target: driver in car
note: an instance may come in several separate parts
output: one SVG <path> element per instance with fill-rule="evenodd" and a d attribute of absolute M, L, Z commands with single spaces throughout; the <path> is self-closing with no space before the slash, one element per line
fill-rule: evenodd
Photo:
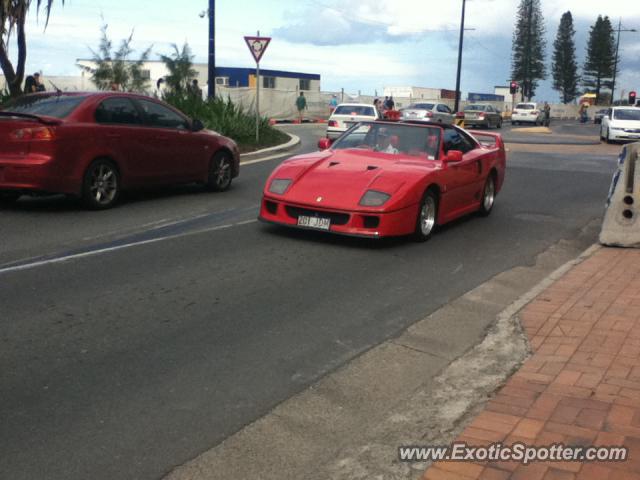
<path fill-rule="evenodd" d="M 384 130 L 379 130 L 377 137 L 377 144 L 375 149 L 376 151 L 391 154 L 397 154 L 400 152 L 396 147 L 398 141 L 398 137 L 390 135 Z"/>

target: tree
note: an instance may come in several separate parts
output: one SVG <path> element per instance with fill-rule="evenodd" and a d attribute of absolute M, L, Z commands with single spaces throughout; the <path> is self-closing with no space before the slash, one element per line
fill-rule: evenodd
<path fill-rule="evenodd" d="M 33 0 L 0 0 L 0 64 L 11 96 L 16 96 L 22 94 L 22 84 L 24 77 L 27 54 L 27 48 L 25 26 L 27 13 Z M 36 10 L 39 11 L 42 6 L 46 13 L 45 29 L 49 21 L 53 0 L 37 0 L 36 5 Z M 8 53 L 11 36 L 15 31 L 16 36 L 17 52 L 17 62 L 15 67 L 10 58 Z M 64 0 L 59 1 L 64 5 Z"/>
<path fill-rule="evenodd" d="M 578 95 L 578 90 L 577 86 L 579 78 L 577 71 L 577 65 L 575 53 L 575 46 L 573 38 L 575 34 L 571 12 L 567 11 L 562 15 L 554 45 L 554 50 L 552 62 L 553 88 L 560 92 L 563 104 L 571 103 Z"/>
<path fill-rule="evenodd" d="M 138 60 L 130 60 L 129 58 L 134 51 L 130 46 L 133 39 L 133 30 L 128 38 L 122 40 L 119 48 L 114 51 L 112 43 L 107 34 L 108 25 L 104 24 L 101 29 L 102 35 L 98 52 L 91 50 L 96 67 L 92 72 L 92 80 L 100 90 L 116 89 L 122 91 L 143 92 L 147 89 L 149 80 L 143 74 L 143 65 L 151 53 L 152 46 L 148 47 L 142 54 Z"/>
<path fill-rule="evenodd" d="M 583 69 L 583 85 L 588 88 L 595 90 L 596 98 L 596 104 L 600 104 L 600 92 L 602 87 L 611 88 L 611 80 L 614 74 L 615 48 L 615 42 L 613 30 L 611 23 L 608 17 L 598 16 L 597 20 L 591 28 L 587 48 L 587 54 Z"/>
<path fill-rule="evenodd" d="M 192 55 L 189 45 L 185 42 L 181 51 L 176 44 L 172 44 L 174 51 L 170 56 L 164 55 L 160 55 L 161 59 L 165 64 L 169 73 L 165 78 L 166 88 L 176 94 L 182 94 L 190 91 L 191 83 L 197 76 L 197 72 L 193 67 L 193 61 L 194 55 Z"/>
<path fill-rule="evenodd" d="M 545 31 L 541 9 L 540 0 L 522 0 L 518 8 L 516 24 L 513 36 L 512 53 L 512 80 L 519 80 L 523 96 L 529 100 L 534 96 L 538 81 L 546 78 L 546 72 L 544 60 L 546 42 L 544 37 Z"/>

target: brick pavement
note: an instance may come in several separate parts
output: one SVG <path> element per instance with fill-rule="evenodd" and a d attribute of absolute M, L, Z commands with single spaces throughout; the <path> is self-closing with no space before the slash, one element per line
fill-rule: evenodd
<path fill-rule="evenodd" d="M 555 443 L 570 445 L 625 445 L 629 450 L 629 458 L 624 462 L 594 463 L 564 462 L 540 462 L 524 465 L 513 462 L 437 462 L 424 473 L 423 480 L 514 479 L 541 480 L 564 479 L 603 480 L 640 480 L 640 250 L 629 249 L 599 248 L 593 255 L 574 267 L 523 309 L 520 313 L 521 322 L 529 338 L 533 354 L 486 405 L 484 409 L 456 439 L 472 445 L 487 445 L 496 441 L 508 445 L 519 441 L 529 445 L 549 445 Z"/>

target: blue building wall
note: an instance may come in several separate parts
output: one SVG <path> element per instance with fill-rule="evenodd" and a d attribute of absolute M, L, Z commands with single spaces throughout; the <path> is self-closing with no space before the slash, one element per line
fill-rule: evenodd
<path fill-rule="evenodd" d="M 234 87 L 249 87 L 249 75 L 256 75 L 256 68 L 221 67 L 216 67 L 216 77 L 229 77 L 229 86 Z M 320 80 L 320 75 L 295 72 L 261 69 L 260 72 L 260 76 L 269 76 L 285 78 L 305 79 L 314 80 Z"/>

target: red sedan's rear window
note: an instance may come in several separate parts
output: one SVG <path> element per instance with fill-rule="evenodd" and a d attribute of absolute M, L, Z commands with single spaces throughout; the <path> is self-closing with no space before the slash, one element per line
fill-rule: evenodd
<path fill-rule="evenodd" d="M 2 106 L 1 110 L 8 112 L 22 113 L 26 114 L 47 116 L 57 118 L 65 118 L 75 110 L 75 108 L 87 98 L 86 96 L 70 95 L 27 95 L 15 99 Z"/>

